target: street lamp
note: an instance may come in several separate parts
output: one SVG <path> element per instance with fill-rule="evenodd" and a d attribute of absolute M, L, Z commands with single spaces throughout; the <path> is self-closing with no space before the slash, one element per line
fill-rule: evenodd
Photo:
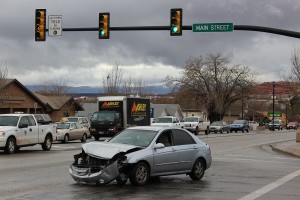
<path fill-rule="evenodd" d="M 273 88 L 273 109 L 272 113 L 273 117 L 272 122 L 272 129 L 270 130 L 274 131 L 275 129 L 274 125 L 274 121 L 275 117 L 274 119 L 275 109 L 275 89 L 274 91 L 275 86 L 275 82 L 273 80 L 272 84 Z"/>

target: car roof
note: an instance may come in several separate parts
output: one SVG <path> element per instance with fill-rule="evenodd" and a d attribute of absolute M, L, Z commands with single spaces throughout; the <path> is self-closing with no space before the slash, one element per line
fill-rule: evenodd
<path fill-rule="evenodd" d="M 155 131 L 159 131 L 169 129 L 180 129 L 182 128 L 167 127 L 161 126 L 157 126 L 153 125 L 151 126 L 135 126 L 127 128 L 128 129 L 142 130 Z"/>

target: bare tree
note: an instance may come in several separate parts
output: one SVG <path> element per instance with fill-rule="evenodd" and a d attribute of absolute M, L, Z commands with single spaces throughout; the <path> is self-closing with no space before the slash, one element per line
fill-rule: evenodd
<path fill-rule="evenodd" d="M 8 72 L 8 68 L 6 62 L 4 61 L 0 61 L 0 104 L 4 104 L 5 101 L 3 101 L 7 98 L 7 94 L 4 94 L 3 89 L 7 82 L 6 80 Z"/>
<path fill-rule="evenodd" d="M 47 80 L 43 83 L 41 84 L 39 88 L 36 92 L 43 95 L 64 95 L 69 94 L 69 88 L 65 79 L 61 78 L 57 79 L 53 79 Z"/>
<path fill-rule="evenodd" d="M 174 87 L 179 91 L 188 93 L 187 98 L 191 99 L 193 97 L 207 110 L 209 121 L 214 121 L 222 119 L 229 106 L 235 102 L 242 99 L 247 95 L 254 83 L 254 75 L 250 73 L 250 69 L 248 67 L 239 65 L 229 66 L 229 59 L 219 54 L 210 54 L 205 58 L 202 56 L 195 58 L 190 58 L 184 67 L 180 78 L 170 76 L 166 77 L 165 82 L 166 85 Z"/>
<path fill-rule="evenodd" d="M 5 61 L 0 61 L 0 91 L 6 83 L 6 79 L 8 74 L 8 69 L 7 65 Z"/>
<path fill-rule="evenodd" d="M 138 79 L 133 78 L 130 76 L 127 77 L 127 78 L 123 80 L 122 93 L 126 95 L 130 95 L 132 94 L 136 95 L 137 94 L 141 96 L 146 96 L 150 94 L 151 92 L 151 88 L 147 86 L 147 81 L 141 78 L 136 78 Z"/>
<path fill-rule="evenodd" d="M 111 70 L 103 80 L 103 84 L 104 92 L 105 94 L 110 96 L 112 95 L 116 95 L 120 94 L 120 86 L 122 82 L 122 71 L 119 66 L 119 63 L 116 61 L 115 65 L 113 66 Z"/>

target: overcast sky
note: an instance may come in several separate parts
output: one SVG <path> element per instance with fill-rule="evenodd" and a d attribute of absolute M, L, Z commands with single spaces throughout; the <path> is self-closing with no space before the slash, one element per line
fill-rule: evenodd
<path fill-rule="evenodd" d="M 47 37 L 45 42 L 35 42 L 34 37 L 35 9 L 40 8 L 47 9 L 47 21 L 49 15 L 62 15 L 62 28 L 77 28 L 98 27 L 98 13 L 103 12 L 110 12 L 110 21 L 111 27 L 131 26 L 168 26 L 170 22 L 170 8 L 183 8 L 183 25 L 191 25 L 195 23 L 222 22 L 232 22 L 236 25 L 255 25 L 296 31 L 300 31 L 300 0 L 294 0 L 139 0 L 0 0 L 0 66 L 8 66 L 8 78 L 15 78 L 25 85 L 41 84 L 47 80 L 64 78 L 70 86 L 100 86 L 110 70 L 117 62 L 121 68 L 124 77 L 141 78 L 149 84 L 159 84 L 168 75 L 177 76 L 189 57 L 205 56 L 209 53 L 221 53 L 230 59 L 233 66 L 237 64 L 249 66 L 258 76 L 256 81 L 260 82 L 281 80 L 281 74 L 290 69 L 291 65 L 290 59 L 294 48 L 300 48 L 300 39 L 260 32 L 240 31 L 221 33 L 200 33 L 184 30 L 182 36 L 176 37 L 171 37 L 169 31 L 111 31 L 109 40 L 98 40 L 98 31 L 84 32 L 63 32 L 61 37 Z"/>

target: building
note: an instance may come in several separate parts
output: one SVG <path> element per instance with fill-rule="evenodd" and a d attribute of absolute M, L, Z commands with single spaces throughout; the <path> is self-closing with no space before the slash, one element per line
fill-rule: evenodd
<path fill-rule="evenodd" d="M 16 79 L 0 79 L 0 114 L 20 112 L 27 113 L 44 113 L 49 114 L 53 121 L 60 121 L 61 118 L 67 116 L 75 116 L 75 113 L 84 109 L 80 104 L 76 102 L 74 98 L 70 96 L 49 96 L 41 95 L 33 93 L 23 85 Z"/>

